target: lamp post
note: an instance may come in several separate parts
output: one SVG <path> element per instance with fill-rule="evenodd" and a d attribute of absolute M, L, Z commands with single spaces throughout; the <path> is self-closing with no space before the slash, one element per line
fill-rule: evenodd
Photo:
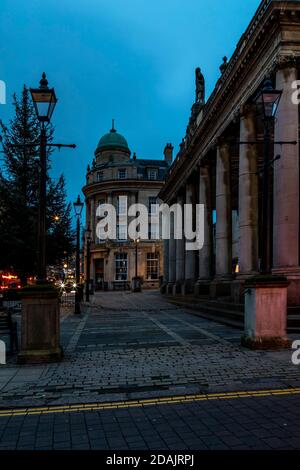
<path fill-rule="evenodd" d="M 263 274 L 269 274 L 271 271 L 271 235 L 272 237 L 270 214 L 271 203 L 270 192 L 270 179 L 269 168 L 272 162 L 270 162 L 271 138 L 271 127 L 275 117 L 282 93 L 282 91 L 274 89 L 270 79 L 266 79 L 263 87 L 258 94 L 255 100 L 257 107 L 263 112 L 264 132 L 264 151 L 262 175 L 263 180 L 262 211 L 261 234 L 261 261 L 260 272 Z"/>
<path fill-rule="evenodd" d="M 141 278 L 138 278 L 138 246 L 140 242 L 140 238 L 136 238 L 134 241 L 135 245 L 135 277 L 133 277 L 132 282 L 132 287 L 131 285 L 132 292 L 141 292 Z"/>
<path fill-rule="evenodd" d="M 77 200 L 73 203 L 76 219 L 77 217 L 76 236 L 76 279 L 75 302 L 75 314 L 80 314 L 80 294 L 79 290 L 80 278 L 80 220 L 84 204 L 83 203 L 80 199 L 80 198 L 79 194 Z"/>
<path fill-rule="evenodd" d="M 48 88 L 48 83 L 45 72 L 43 73 L 39 88 L 34 89 L 30 87 L 30 91 L 38 119 L 41 127 L 40 142 L 40 179 L 39 202 L 38 225 L 38 260 L 37 283 L 41 284 L 46 282 L 46 200 L 47 163 L 47 126 L 50 122 L 57 100 L 54 88 Z"/>
<path fill-rule="evenodd" d="M 138 246 L 140 242 L 140 238 L 137 238 L 135 241 L 135 276 L 136 280 L 138 276 Z"/>
<path fill-rule="evenodd" d="M 91 231 L 89 227 L 86 230 L 86 252 L 87 256 L 86 265 L 86 302 L 89 302 L 90 284 L 90 253 L 91 235 Z"/>
<path fill-rule="evenodd" d="M 18 363 L 37 363 L 59 361 L 62 357 L 62 349 L 60 345 L 60 317 L 58 291 L 48 284 L 22 293 L 22 333 L 21 350 L 18 356 Z M 37 283 L 45 285 L 47 280 L 46 265 L 46 200 L 47 178 L 47 147 L 55 147 L 59 149 L 66 147 L 75 148 L 76 144 L 64 144 L 47 142 L 47 129 L 57 102 L 55 91 L 49 88 L 45 73 L 43 73 L 39 88 L 31 88 L 30 91 L 38 120 L 40 124 L 40 140 L 23 144 L 12 144 L 13 147 L 28 148 L 35 148 L 39 143 L 40 147 L 39 196 L 38 221 L 38 258 Z M 58 223 L 59 215 L 53 218 Z M 39 305 L 37 315 L 36 305 Z"/>

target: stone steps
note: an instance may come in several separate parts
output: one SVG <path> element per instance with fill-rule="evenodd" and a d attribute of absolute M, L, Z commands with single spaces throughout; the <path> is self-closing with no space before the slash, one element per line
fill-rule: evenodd
<path fill-rule="evenodd" d="M 243 330 L 244 326 L 244 304 L 235 304 L 231 302 L 226 297 L 222 300 L 210 300 L 206 297 L 199 298 L 190 296 L 182 297 L 184 296 L 174 296 L 176 297 L 168 296 L 169 301 L 176 305 L 176 306 L 184 308 L 204 318 L 209 319 L 234 328 Z M 300 332 L 300 307 L 288 307 L 288 332 L 292 333 L 296 333 Z"/>

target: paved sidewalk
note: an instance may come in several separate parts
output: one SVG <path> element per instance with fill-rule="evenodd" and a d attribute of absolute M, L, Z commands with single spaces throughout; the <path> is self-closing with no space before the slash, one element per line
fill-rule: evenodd
<path fill-rule="evenodd" d="M 152 406 L 125 408 L 115 408 L 99 411 L 86 411 L 66 413 L 58 413 L 19 415 L 0 418 L 0 451 L 5 449 L 32 450 L 92 449 L 111 450 L 182 450 L 186 449 L 197 450 L 232 450 L 253 449 L 259 450 L 300 449 L 299 427 L 300 423 L 300 400 L 299 396 L 278 396 L 254 398 L 244 398 L 224 400 L 218 399 L 210 401 L 195 401 L 183 404 L 163 404 Z"/>
<path fill-rule="evenodd" d="M 61 363 L 41 366 L 17 366 L 14 358 L 5 366 L 0 366 L 0 407 L 50 405 L 69 403 L 79 403 L 100 402 L 192 393 L 206 393 L 225 390 L 244 390 L 300 386 L 299 368 L 291 364 L 291 351 L 277 352 L 253 352 L 240 347 L 240 332 L 214 322 L 207 321 L 175 307 L 160 297 L 157 292 L 137 294 L 117 292 L 96 294 L 90 306 L 84 306 L 84 313 L 79 316 L 69 315 L 64 317 L 62 324 L 62 343 L 66 356 Z"/>

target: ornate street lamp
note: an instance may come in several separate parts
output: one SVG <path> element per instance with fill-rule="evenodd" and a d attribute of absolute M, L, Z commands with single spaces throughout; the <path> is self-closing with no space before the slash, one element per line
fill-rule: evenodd
<path fill-rule="evenodd" d="M 57 102 L 57 100 L 54 88 L 48 88 L 48 83 L 45 72 L 44 72 L 40 81 L 40 87 L 35 89 L 30 87 L 30 91 L 35 108 L 38 119 L 41 123 L 49 123 L 55 107 Z"/>
<path fill-rule="evenodd" d="M 280 100 L 282 95 L 282 91 L 274 89 L 271 79 L 266 79 L 264 83 L 263 87 L 259 92 L 255 100 L 257 106 L 262 109 L 264 116 L 264 120 L 270 120 L 274 119 L 277 111 Z"/>
<path fill-rule="evenodd" d="M 76 241 L 76 281 L 75 302 L 75 314 L 80 314 L 80 291 L 79 293 L 80 286 L 79 288 L 80 280 L 80 220 L 84 204 L 80 199 L 80 198 L 79 194 L 77 199 L 73 204 L 74 209 L 76 218 L 77 218 L 77 227 L 76 232 L 77 236 Z"/>
<path fill-rule="evenodd" d="M 78 195 L 77 199 L 73 204 L 74 209 L 77 219 L 81 217 L 82 212 L 84 205 L 80 198 L 80 195 Z"/>
<path fill-rule="evenodd" d="M 91 235 L 91 231 L 89 226 L 88 226 L 85 232 L 86 238 L 86 285 L 86 302 L 89 302 L 90 286 L 90 261 L 91 255 L 90 255 Z"/>
<path fill-rule="evenodd" d="M 59 306 L 58 293 L 49 286 L 40 287 L 30 294 L 34 299 L 21 304 L 25 312 L 22 316 L 22 349 L 18 357 L 19 363 L 53 362 L 61 359 L 62 355 L 62 350 L 59 343 L 60 339 L 60 335 L 58 325 L 60 320 L 59 317 Z M 37 117 L 41 127 L 40 140 L 39 193 L 38 224 L 38 261 L 37 278 L 36 282 L 40 284 L 46 284 L 47 280 L 46 269 L 46 193 L 47 171 L 47 147 L 56 147 L 60 149 L 64 147 L 75 148 L 76 144 L 47 143 L 47 129 L 57 102 L 56 94 L 53 88 L 49 89 L 45 73 L 43 73 L 39 88 L 31 88 L 30 91 Z M 21 148 L 27 148 L 35 149 L 38 144 L 37 140 L 29 143 L 13 144 L 14 147 Z M 56 223 L 61 219 L 56 213 L 53 219 Z M 39 315 L 36 315 L 36 311 L 37 299 L 39 306 Z M 47 318 L 47 328 L 44 328 L 45 318 Z M 38 343 L 39 349 L 35 349 Z"/>
<path fill-rule="evenodd" d="M 262 216 L 261 227 L 261 263 L 260 270 L 262 274 L 269 274 L 271 271 L 271 236 L 272 238 L 270 211 L 271 204 L 270 193 L 270 178 L 269 169 L 270 165 L 271 135 L 270 137 L 271 126 L 274 121 L 281 97 L 283 91 L 275 90 L 270 79 L 266 79 L 262 88 L 259 92 L 255 100 L 258 111 L 262 112 L 264 117 L 264 158 L 262 174 L 263 178 Z"/>
<path fill-rule="evenodd" d="M 30 87 L 30 91 L 38 119 L 41 125 L 40 144 L 40 185 L 39 204 L 38 227 L 38 266 L 37 281 L 40 285 L 46 282 L 46 201 L 46 192 L 47 170 L 47 141 L 46 124 L 49 124 L 52 115 L 57 102 L 56 94 L 53 88 L 49 90 L 45 72 L 43 73 L 39 88 L 34 89 Z"/>

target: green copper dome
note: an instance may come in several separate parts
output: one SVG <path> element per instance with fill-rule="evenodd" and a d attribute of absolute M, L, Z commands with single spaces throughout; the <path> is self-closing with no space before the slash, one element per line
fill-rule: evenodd
<path fill-rule="evenodd" d="M 120 134 L 115 131 L 114 126 L 110 131 L 110 132 L 101 137 L 97 147 L 97 151 L 107 150 L 112 149 L 122 149 L 127 151 L 128 152 L 130 151 L 126 139 Z"/>

